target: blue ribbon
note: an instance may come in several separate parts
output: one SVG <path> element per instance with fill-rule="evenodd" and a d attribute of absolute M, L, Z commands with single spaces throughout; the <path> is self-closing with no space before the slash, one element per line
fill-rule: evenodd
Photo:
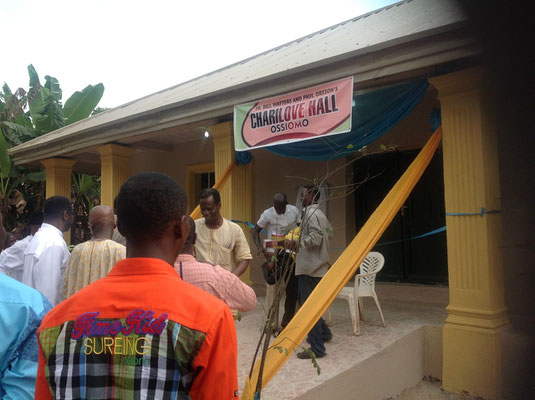
<path fill-rule="evenodd" d="M 482 217 L 486 214 L 497 214 L 501 212 L 500 210 L 492 210 L 486 211 L 484 207 L 482 207 L 480 212 L 474 213 L 447 213 L 444 215 L 449 216 L 478 216 Z"/>
<path fill-rule="evenodd" d="M 429 236 L 440 233 L 446 231 L 446 226 L 441 227 L 426 233 L 412 237 L 406 240 L 412 240 Z M 246 221 L 234 220 L 229 221 L 236 223 L 243 224 L 252 229 L 256 226 L 250 222 Z M 375 245 L 377 246 L 384 245 L 403 242 L 405 240 L 396 240 L 398 241 L 394 241 L 379 243 Z M 346 247 L 341 248 L 337 247 L 330 247 L 331 250 L 344 250 Z M 261 233 L 268 234 L 263 228 Z M 465 214 L 468 215 L 480 215 L 478 214 Z M 491 211 L 486 212 L 491 214 Z"/>
<path fill-rule="evenodd" d="M 442 227 L 438 228 L 429 232 L 419 235 L 406 239 L 405 240 L 412 240 L 417 239 L 436 234 L 446 231 L 446 225 Z M 403 242 L 404 240 L 396 240 L 398 241 L 394 241 L 378 243 L 375 245 L 378 246 L 390 244 Z"/>

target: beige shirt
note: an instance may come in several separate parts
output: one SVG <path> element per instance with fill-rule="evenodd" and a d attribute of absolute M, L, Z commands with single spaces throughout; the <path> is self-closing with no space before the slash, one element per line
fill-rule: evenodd
<path fill-rule="evenodd" d="M 63 291 L 65 299 L 91 283 L 106 276 L 117 261 L 126 258 L 126 247 L 111 240 L 91 240 L 75 246 L 68 261 L 65 273 Z"/>
<path fill-rule="evenodd" d="M 244 234 L 240 226 L 224 218 L 223 223 L 218 229 L 211 229 L 206 226 L 204 217 L 196 220 L 195 219 L 197 238 L 195 248 L 195 253 L 197 261 L 206 262 L 214 265 L 218 265 L 230 271 L 234 270 L 240 261 L 252 259 L 250 249 Z"/>

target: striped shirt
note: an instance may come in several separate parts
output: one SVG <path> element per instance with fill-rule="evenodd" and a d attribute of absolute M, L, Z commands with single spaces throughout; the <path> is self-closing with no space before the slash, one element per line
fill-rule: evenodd
<path fill-rule="evenodd" d="M 180 254 L 175 263 L 175 268 L 182 278 L 187 282 L 209 293 L 225 302 L 230 308 L 245 312 L 253 310 L 257 303 L 256 295 L 253 289 L 245 283 L 241 281 L 239 277 L 217 265 L 214 266 L 210 264 L 198 262 L 192 255 L 186 254 Z"/>

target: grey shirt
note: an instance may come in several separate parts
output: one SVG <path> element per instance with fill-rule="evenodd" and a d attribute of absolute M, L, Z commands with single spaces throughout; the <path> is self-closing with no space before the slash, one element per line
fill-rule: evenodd
<path fill-rule="evenodd" d="M 301 241 L 297 256 L 295 274 L 298 275 L 306 275 L 316 277 L 323 277 L 330 267 L 330 258 L 328 250 L 329 244 L 329 239 L 333 234 L 333 229 L 331 224 L 325 215 L 316 203 L 305 208 L 302 219 L 302 224 L 300 230 Z"/>

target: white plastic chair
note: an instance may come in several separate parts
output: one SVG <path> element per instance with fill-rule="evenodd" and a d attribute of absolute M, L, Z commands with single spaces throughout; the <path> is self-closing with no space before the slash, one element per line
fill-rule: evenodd
<path fill-rule="evenodd" d="M 386 325 L 377 295 L 375 291 L 375 278 L 377 273 L 383 268 L 385 260 L 383 254 L 376 252 L 370 252 L 363 261 L 359 268 L 360 273 L 355 276 L 354 287 L 344 287 L 336 297 L 348 301 L 351 315 L 354 335 L 360 335 L 360 326 L 359 307 L 361 312 L 363 311 L 362 297 L 372 297 L 376 303 L 384 328 Z M 328 325 L 332 325 L 332 317 L 330 308 L 328 308 Z"/>

